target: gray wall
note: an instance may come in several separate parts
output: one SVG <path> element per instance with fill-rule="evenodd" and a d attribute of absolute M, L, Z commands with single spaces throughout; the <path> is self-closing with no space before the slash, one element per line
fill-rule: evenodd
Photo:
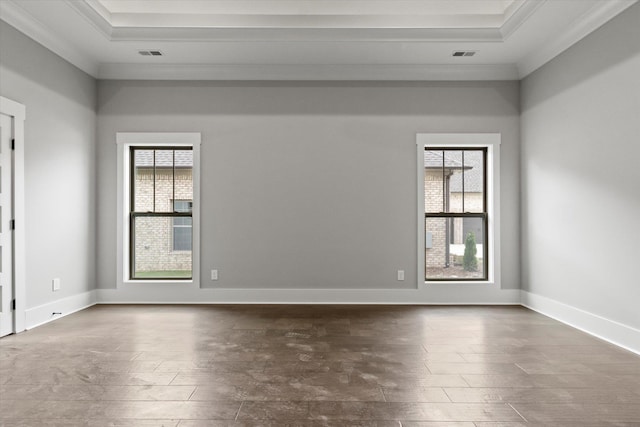
<path fill-rule="evenodd" d="M 639 225 L 640 201 L 640 4 L 636 4 L 522 81 L 522 193 L 523 289 L 547 297 L 639 329 L 640 275 L 638 268 L 640 260 L 640 229 Z"/>
<path fill-rule="evenodd" d="M 116 283 L 116 131 L 202 131 L 202 285 L 236 288 L 416 288 L 417 175 L 415 137 L 418 132 L 502 132 L 502 288 L 519 288 L 519 86 L 518 82 L 430 83 L 253 83 L 100 81 L 98 85 L 98 156 L 98 288 L 114 288 Z M 214 283 L 208 280 L 210 268 L 219 268 L 220 280 Z M 397 269 L 406 270 L 406 282 L 395 281 Z"/>
<path fill-rule="evenodd" d="M 27 309 L 90 290 L 95 287 L 95 177 L 96 81 L 89 76 L 0 20 L 0 94 L 25 105 L 27 114 L 25 125 L 25 169 L 26 223 L 18 226 L 26 227 L 26 265 Z M 61 290 L 53 293 L 51 283 L 52 278 L 61 278 Z"/>

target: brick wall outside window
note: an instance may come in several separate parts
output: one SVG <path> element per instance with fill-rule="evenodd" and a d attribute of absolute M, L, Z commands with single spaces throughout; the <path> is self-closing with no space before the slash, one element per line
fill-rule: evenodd
<path fill-rule="evenodd" d="M 135 263 L 136 271 L 142 272 L 151 271 L 192 270 L 192 251 L 173 251 L 173 218 L 139 217 L 136 222 L 135 233 Z M 173 179 L 173 170 L 169 168 L 157 168 L 155 179 L 155 212 L 173 212 L 172 199 L 192 201 L 193 197 L 192 168 L 175 168 L 175 182 Z M 153 211 L 153 168 L 136 168 L 136 175 L 134 180 L 136 200 L 135 209 L 140 212 Z M 175 197 L 173 194 L 174 184 L 175 183 Z"/>

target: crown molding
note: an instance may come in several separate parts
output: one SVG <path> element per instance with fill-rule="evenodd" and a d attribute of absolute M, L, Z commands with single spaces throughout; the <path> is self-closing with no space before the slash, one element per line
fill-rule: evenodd
<path fill-rule="evenodd" d="M 187 28 L 309 28 L 332 29 L 351 28 L 355 29 L 384 28 L 496 28 L 504 23 L 505 18 L 503 14 L 468 14 L 448 15 L 414 14 L 315 14 L 297 13 L 293 14 L 253 13 L 242 14 L 224 13 L 175 13 L 169 14 L 148 12 L 150 13 L 115 13 L 110 15 L 109 22 L 115 28 L 125 28 L 129 27 L 144 28 L 170 28 L 174 27 Z"/>
<path fill-rule="evenodd" d="M 500 32 L 503 41 L 507 40 L 530 16 L 548 0 L 523 0 L 519 7 L 509 15 L 501 27 Z"/>
<path fill-rule="evenodd" d="M 503 37 L 500 28 L 484 27 L 457 28 L 453 27 L 432 28 L 419 26 L 420 18 L 408 16 L 396 17 L 399 21 L 396 25 L 379 26 L 381 22 L 368 22 L 354 23 L 347 19 L 338 27 L 320 25 L 323 17 L 314 17 L 301 23 L 292 22 L 292 17 L 285 16 L 265 18 L 249 17 L 240 19 L 233 25 L 229 25 L 230 16 L 225 18 L 225 26 L 205 25 L 201 22 L 197 25 L 174 25 L 158 26 L 138 24 L 124 20 L 128 25 L 118 25 L 118 16 L 113 15 L 96 0 L 85 0 L 79 1 L 65 0 L 68 5 L 81 15 L 111 41 L 282 41 L 297 41 L 302 42 L 315 41 L 350 42 L 402 41 L 481 42 L 501 42 Z M 517 21 L 523 14 L 516 11 L 511 18 Z M 526 4 L 535 4 L 537 0 L 523 0 Z M 156 16 L 153 22 L 157 22 L 161 18 Z"/>
<path fill-rule="evenodd" d="M 517 65 L 520 78 L 524 78 L 548 62 L 623 11 L 637 2 L 637 0 L 611 0 L 604 2 L 599 2 L 573 23 L 565 32 L 548 44 L 545 44 L 543 48 L 531 53 L 521 60 Z"/>
<path fill-rule="evenodd" d="M 103 7 L 97 0 L 89 0 L 79 1 L 65 0 L 66 5 L 72 9 L 101 33 L 106 39 L 111 40 L 113 28 L 110 22 L 111 16 L 110 12 Z"/>
<path fill-rule="evenodd" d="M 458 28 L 454 29 L 446 28 L 439 29 L 431 28 L 340 28 L 336 29 L 326 28 L 186 28 L 177 27 L 169 28 L 113 27 L 111 35 L 111 41 L 257 41 L 261 42 L 270 41 L 305 42 L 311 41 L 350 42 L 426 42 L 430 41 L 447 42 L 498 42 L 503 39 L 499 29 L 485 28 Z"/>
<path fill-rule="evenodd" d="M 284 64 L 262 64 L 258 65 L 236 64 L 225 65 L 205 64 L 132 64 L 111 63 L 100 65 L 98 79 L 165 80 L 216 80 L 281 81 L 286 80 L 309 81 L 376 81 L 380 80 L 395 81 L 454 81 L 477 80 L 518 80 L 517 68 L 512 64 L 468 65 L 433 65 L 411 64 L 404 65 L 386 64 L 353 64 L 349 65 L 339 64 L 328 65 L 306 64 L 302 65 Z"/>
<path fill-rule="evenodd" d="M 24 10 L 13 0 L 2 0 L 0 3 L 0 19 L 7 23 L 72 64 L 93 77 L 97 77 L 99 68 L 97 63 L 89 58 L 67 42 L 59 37 L 47 27 Z"/>

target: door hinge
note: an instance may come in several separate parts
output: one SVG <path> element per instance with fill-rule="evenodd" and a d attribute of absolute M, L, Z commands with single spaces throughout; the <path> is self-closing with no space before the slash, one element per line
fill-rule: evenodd
<path fill-rule="evenodd" d="M 11 303 L 11 308 L 14 312 L 16 308 L 16 301 L 14 298 Z"/>
<path fill-rule="evenodd" d="M 15 220 L 13 219 L 11 220 L 10 221 L 10 228 L 11 230 L 15 230 Z"/>
<path fill-rule="evenodd" d="M 14 150 L 15 150 L 15 139 L 12 139 L 11 142 L 11 149 Z"/>

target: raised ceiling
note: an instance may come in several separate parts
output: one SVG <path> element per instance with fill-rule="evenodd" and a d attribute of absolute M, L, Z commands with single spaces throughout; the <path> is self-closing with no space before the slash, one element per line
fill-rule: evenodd
<path fill-rule="evenodd" d="M 236 1 L 222 0 L 199 1 L 195 0 L 178 1 L 174 0 L 155 1 L 135 0 L 97 0 L 87 3 L 115 28 L 127 27 L 170 28 L 331 28 L 500 28 L 524 2 L 512 0 L 290 0 L 240 0 Z"/>
<path fill-rule="evenodd" d="M 143 14 L 147 13 L 170 14 L 263 14 L 306 15 L 377 14 L 381 15 L 392 14 L 464 15 L 471 15 L 502 14 L 517 1 L 513 0 L 388 0 L 236 0 L 163 0 L 159 1 L 139 0 L 95 0 L 107 11 L 112 14 Z"/>
<path fill-rule="evenodd" d="M 482 80 L 522 78 L 637 1 L 633 0 L 45 0 L 0 0 L 0 18 L 36 40 L 95 77 L 109 79 L 309 80 Z M 141 50 L 162 51 L 162 56 L 140 55 Z M 474 56 L 453 56 L 454 51 L 474 51 Z"/>

